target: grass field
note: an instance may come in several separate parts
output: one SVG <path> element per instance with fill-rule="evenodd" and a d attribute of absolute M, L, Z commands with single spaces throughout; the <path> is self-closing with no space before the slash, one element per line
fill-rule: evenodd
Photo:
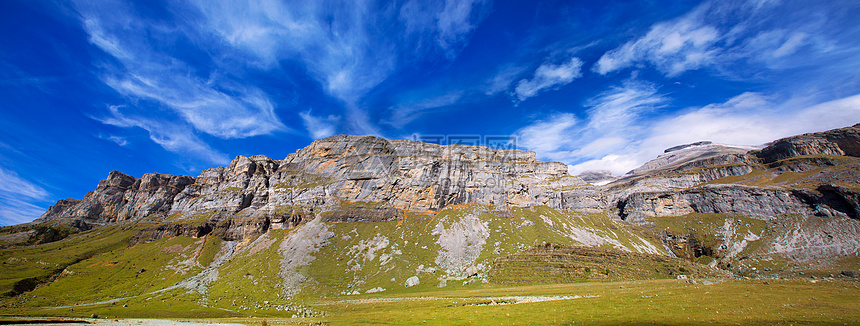
<path fill-rule="evenodd" d="M 277 318 L 248 315 L 232 318 L 192 319 L 175 319 L 181 321 L 257 325 L 300 325 L 304 324 L 357 325 L 504 325 L 648 324 L 671 325 L 711 324 L 722 325 L 767 325 L 860 324 L 860 289 L 857 282 L 841 280 L 728 280 L 711 279 L 712 284 L 704 285 L 704 280 L 699 280 L 694 284 L 681 280 L 656 280 L 602 283 L 586 283 L 512 287 L 488 284 L 454 290 L 439 289 L 398 295 L 375 294 L 332 298 L 308 303 L 313 309 L 323 312 L 324 316 L 313 318 Z M 128 317 L 106 304 L 76 309 L 79 315 L 97 313 L 109 319 Z M 45 316 L 56 315 L 54 311 L 42 311 Z M 29 310 L 28 314 L 37 315 L 39 310 Z M 65 310 L 62 315 L 72 317 Z"/>
<path fill-rule="evenodd" d="M 319 308 L 330 313 L 325 321 L 335 324 L 436 325 L 467 324 L 529 325 L 586 324 L 662 324 L 666 325 L 713 324 L 747 325 L 754 324 L 860 324 L 860 290 L 855 282 L 827 281 L 813 283 L 803 280 L 781 281 L 744 280 L 716 281 L 711 285 L 693 284 L 678 280 L 655 280 L 649 281 L 549 285 L 521 287 L 495 287 L 449 292 L 444 291 L 418 294 L 414 297 L 388 298 L 381 296 L 376 300 L 357 300 L 321 302 Z M 539 301 L 513 304 L 491 304 L 506 301 Z"/>

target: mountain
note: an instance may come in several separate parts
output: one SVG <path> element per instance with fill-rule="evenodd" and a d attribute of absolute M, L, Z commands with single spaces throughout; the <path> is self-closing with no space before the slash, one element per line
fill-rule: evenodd
<path fill-rule="evenodd" d="M 594 172 L 587 180 L 568 174 L 566 164 L 536 161 L 534 152 L 340 135 L 318 140 L 279 161 L 261 155 L 236 157 L 229 166 L 204 170 L 198 177 L 152 173 L 136 178 L 114 170 L 82 199 L 61 199 L 35 222 L 1 229 L 0 242 L 7 248 L 0 251 L 0 291 L 7 294 L 0 309 L 35 309 L 124 303 L 124 316 L 148 316 L 155 309 L 171 316 L 194 312 L 217 316 L 240 315 L 248 311 L 304 315 L 318 313 L 300 304 L 305 300 L 380 292 L 406 292 L 439 287 L 471 287 L 485 283 L 524 284 L 560 281 L 674 278 L 681 274 L 728 277 L 785 277 L 834 274 L 860 269 L 860 125 L 781 139 L 766 146 L 754 148 L 700 142 L 668 148 L 664 154 L 618 179 Z M 560 257 L 561 263 L 547 266 L 548 257 Z"/>

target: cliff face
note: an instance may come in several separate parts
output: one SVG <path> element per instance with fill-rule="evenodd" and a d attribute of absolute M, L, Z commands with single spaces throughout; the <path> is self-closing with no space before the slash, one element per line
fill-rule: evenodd
<path fill-rule="evenodd" d="M 268 227 L 291 227 L 317 212 L 333 220 L 395 219 L 399 211 L 437 211 L 447 206 L 471 203 L 521 207 L 544 205 L 558 208 L 566 207 L 564 190 L 586 185 L 581 179 L 568 175 L 566 164 L 536 161 L 534 152 L 456 145 L 446 146 L 408 141 L 391 141 L 373 137 L 345 136 L 340 135 L 318 140 L 282 160 L 274 160 L 261 155 L 249 157 L 239 156 L 228 166 L 204 170 L 198 177 L 147 174 L 139 179 L 114 171 L 80 202 L 63 201 L 52 207 L 41 217 L 40 222 L 64 217 L 79 220 L 86 225 L 99 225 L 143 218 L 193 220 L 202 218 L 234 228 L 228 233 L 258 233 Z M 355 204 L 349 209 L 342 209 L 345 204 Z"/>
<path fill-rule="evenodd" d="M 755 154 L 758 157 L 762 159 L 763 163 L 771 163 L 788 158 L 805 155 L 827 155 L 860 157 L 860 124 L 845 128 L 831 130 L 826 132 L 805 134 L 778 140 Z"/>
<path fill-rule="evenodd" d="M 693 213 L 713 213 L 742 215 L 768 220 L 787 214 L 815 216 L 839 216 L 858 219 L 858 196 L 860 192 L 860 124 L 850 127 L 780 139 L 761 149 L 738 152 L 738 148 L 707 144 L 703 146 L 688 146 L 676 151 L 670 151 L 607 186 L 607 190 L 615 196 L 613 200 L 621 217 L 637 223 L 644 223 L 644 217 L 665 216 L 677 216 Z"/>
<path fill-rule="evenodd" d="M 38 220 L 70 219 L 79 228 L 147 218 L 159 221 L 195 221 L 212 223 L 211 227 L 227 238 L 241 238 L 273 228 L 291 228 L 314 216 L 321 216 L 330 221 L 381 221 L 398 219 L 405 212 L 438 211 L 448 206 L 475 203 L 503 208 L 545 205 L 558 210 L 586 212 L 610 211 L 628 222 L 647 225 L 647 217 L 678 216 L 693 213 L 737 214 L 767 220 L 786 214 L 859 218 L 860 210 L 857 172 L 860 168 L 860 125 L 782 139 L 760 150 L 702 142 L 674 147 L 651 162 L 604 186 L 593 186 L 568 173 L 565 164 L 536 161 L 534 152 L 459 145 L 445 146 L 411 141 L 340 135 L 318 140 L 279 161 L 260 155 L 249 157 L 239 156 L 228 166 L 204 170 L 198 177 L 147 174 L 139 179 L 114 171 L 81 201 L 61 200 Z"/>

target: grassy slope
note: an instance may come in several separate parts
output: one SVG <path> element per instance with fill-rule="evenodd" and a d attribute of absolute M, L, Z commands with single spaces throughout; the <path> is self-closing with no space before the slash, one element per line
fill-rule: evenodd
<path fill-rule="evenodd" d="M 694 277 L 709 277 L 728 276 L 727 274 L 680 258 L 634 253 L 618 250 L 587 247 L 581 246 L 545 245 L 534 247 L 519 253 L 497 259 L 490 273 L 490 281 L 502 284 L 546 284 L 609 281 L 615 281 L 675 278 L 679 275 Z"/>
<path fill-rule="evenodd" d="M 14 283 L 26 278 L 35 278 L 41 280 L 45 280 L 62 271 L 68 266 L 82 260 L 113 250 L 125 249 L 129 239 L 136 233 L 137 228 L 106 227 L 77 234 L 63 240 L 43 245 L 24 247 L 16 247 L 0 250 L 0 267 L 2 271 L 0 275 L 0 293 L 10 292 Z"/>
<path fill-rule="evenodd" d="M 663 229 L 677 233 L 690 232 L 717 238 L 727 218 L 736 221 L 735 235 L 760 234 L 768 227 L 758 220 L 709 214 L 654 219 L 655 228 L 638 228 L 617 221 L 607 214 L 564 213 L 546 207 L 514 208 L 507 214 L 497 214 L 494 207 L 467 205 L 449 208 L 437 213 L 407 213 L 398 221 L 329 223 L 334 235 L 314 256 L 313 262 L 298 271 L 309 278 L 302 293 L 291 299 L 283 298 L 279 246 L 294 230 L 270 230 L 266 235 L 237 244 L 236 254 L 218 270 L 218 278 L 203 294 L 182 288 L 155 293 L 199 272 L 215 260 L 227 242 L 217 239 L 167 238 L 125 249 L 128 240 L 136 231 L 117 228 L 82 233 L 53 244 L 0 251 L 5 264 L 1 276 L 11 279 L 52 273 L 42 263 L 71 264 L 76 256 L 86 259 L 67 267 L 63 277 L 28 294 L 3 301 L 0 314 L 55 316 L 87 316 L 91 313 L 112 317 L 217 318 L 258 316 L 270 319 L 270 324 L 291 316 L 296 309 L 324 313 L 328 316 L 299 320 L 341 323 L 434 323 L 440 324 L 443 317 L 455 323 L 476 324 L 507 322 L 522 324 L 550 324 L 577 321 L 605 321 L 610 323 L 631 320 L 678 323 L 710 321 L 769 322 L 780 316 L 767 314 L 775 310 L 798 321 L 806 319 L 822 321 L 835 316 L 859 316 L 849 301 L 859 296 L 854 283 L 827 282 L 812 284 L 801 281 L 777 282 L 729 281 L 705 287 L 672 281 L 606 282 L 619 280 L 607 277 L 600 283 L 514 287 L 481 283 L 494 260 L 546 242 L 556 245 L 583 245 L 570 236 L 571 230 L 586 230 L 606 241 L 594 247 L 610 250 L 620 245 L 629 248 L 650 244 L 662 248 L 651 235 Z M 473 285 L 449 280 L 445 288 L 436 288 L 444 273 L 416 272 L 419 266 L 434 267 L 439 250 L 438 235 L 431 234 L 438 224 L 448 229 L 468 216 L 474 216 L 490 230 L 475 265 L 486 264 Z M 485 300 L 481 297 L 509 295 L 596 295 L 600 297 L 500 306 L 467 305 Z M 817 298 L 822 315 L 803 317 L 802 308 L 814 303 L 795 300 L 798 292 Z M 403 285 L 409 276 L 419 276 L 421 285 L 408 288 Z M 703 307 L 734 312 L 726 317 L 703 311 Z M 417 296 L 456 298 L 412 301 L 400 298 Z M 752 241 L 739 256 L 753 253 L 759 244 Z M 353 301 L 368 298 L 395 298 L 384 302 Z M 367 295 L 365 291 L 380 286 L 386 291 Z M 42 307 L 70 306 L 79 303 L 83 306 L 46 310 Z M 591 274 L 600 274 L 597 264 Z M 343 295 L 356 290 L 361 295 Z M 245 319 L 251 325 L 260 321 Z M 843 263 L 853 266 L 854 260 Z"/>

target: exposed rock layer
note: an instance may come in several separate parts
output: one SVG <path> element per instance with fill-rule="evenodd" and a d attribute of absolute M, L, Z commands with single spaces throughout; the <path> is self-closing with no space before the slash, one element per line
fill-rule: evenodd
<path fill-rule="evenodd" d="M 536 161 L 534 152 L 459 145 L 445 146 L 411 141 L 340 135 L 318 140 L 279 161 L 260 155 L 248 157 L 238 156 L 229 166 L 206 169 L 197 177 L 148 173 L 139 179 L 114 171 L 82 200 L 65 199 L 50 208 L 38 221 L 65 220 L 82 229 L 97 225 L 144 219 L 183 222 L 183 226 L 152 230 L 144 239 L 177 234 L 200 236 L 213 232 L 226 239 L 240 239 L 273 228 L 291 228 L 319 215 L 326 221 L 379 221 L 400 219 L 406 211 L 437 211 L 449 205 L 477 203 L 504 208 L 544 205 L 560 210 L 593 212 L 611 210 L 627 221 L 644 223 L 645 217 L 708 213 L 735 214 L 767 219 L 787 214 L 860 217 L 860 196 L 857 173 L 860 161 L 860 124 L 852 127 L 781 139 L 760 150 L 702 142 L 674 147 L 656 159 L 605 186 L 593 186 L 568 173 L 565 164 Z"/>

